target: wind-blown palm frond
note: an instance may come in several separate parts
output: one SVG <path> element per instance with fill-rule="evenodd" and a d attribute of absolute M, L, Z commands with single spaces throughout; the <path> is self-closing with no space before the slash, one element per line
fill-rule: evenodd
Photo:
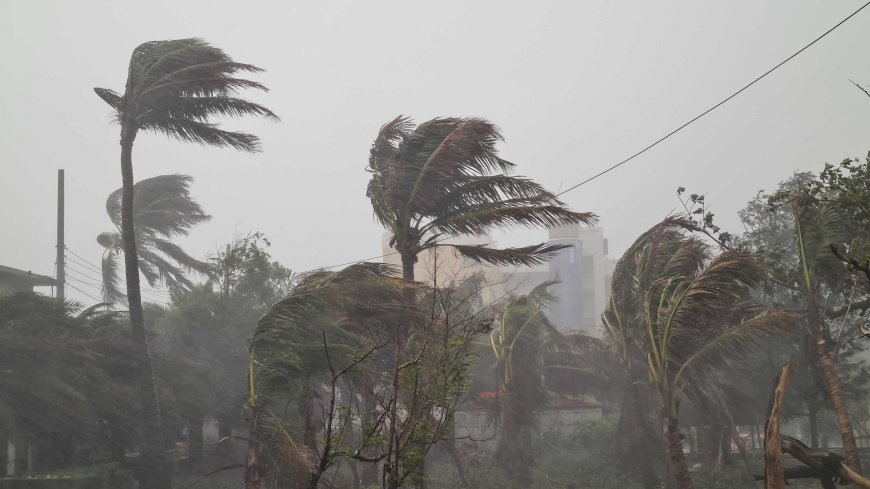
<path fill-rule="evenodd" d="M 795 328 L 792 316 L 773 310 L 765 311 L 752 300 L 751 292 L 765 278 L 766 272 L 749 254 L 739 251 L 726 251 L 712 258 L 707 246 L 692 234 L 696 229 L 681 216 L 665 219 L 642 235 L 618 262 L 613 277 L 611 304 L 602 316 L 606 328 L 623 362 L 631 384 L 643 381 L 634 365 L 645 365 L 646 373 L 658 392 L 665 437 L 672 466 L 680 487 L 691 487 L 691 481 L 679 441 L 678 414 L 681 398 L 688 387 L 693 393 L 705 392 L 704 385 L 720 383 L 724 375 L 732 371 L 748 353 L 761 347 L 763 341 L 783 336 Z"/>
<path fill-rule="evenodd" d="M 166 239 L 186 236 L 194 225 L 205 222 L 211 219 L 191 196 L 189 188 L 193 177 L 175 174 L 159 176 L 143 180 L 134 185 L 134 226 L 139 257 L 139 269 L 151 287 L 162 284 L 173 290 L 188 290 L 194 285 L 185 273 L 194 272 L 210 276 L 212 272 L 211 265 L 190 256 L 180 247 Z M 96 239 L 105 250 L 102 261 L 103 297 L 108 302 L 116 302 L 124 298 L 116 260 L 123 250 L 123 241 L 121 237 L 121 188 L 109 194 L 106 205 L 107 213 L 118 231 L 101 233 Z"/>
<path fill-rule="evenodd" d="M 452 245 L 461 255 L 479 262 L 484 262 L 506 266 L 532 266 L 545 263 L 555 255 L 560 250 L 571 246 L 565 245 L 542 243 L 540 244 L 523 247 L 496 249 L 482 245 Z"/>
<path fill-rule="evenodd" d="M 239 73 L 256 73 L 262 70 L 256 66 L 235 62 L 221 50 L 199 39 L 192 38 L 174 40 L 146 42 L 136 48 L 131 57 L 124 96 L 107 89 L 95 88 L 96 94 L 114 109 L 118 120 L 131 139 L 140 130 L 160 132 L 183 141 L 219 146 L 227 146 L 246 151 L 259 151 L 259 139 L 251 134 L 223 130 L 209 120 L 214 116 L 238 117 L 249 115 L 278 119 L 272 111 L 261 105 L 235 96 L 242 89 L 267 90 L 261 83 L 235 77 Z"/>
<path fill-rule="evenodd" d="M 254 382 L 259 412 L 256 429 L 261 441 L 268 449 L 263 451 L 262 471 L 276 477 L 280 487 L 290 484 L 301 475 L 307 477 L 323 455 L 298 444 L 291 423 L 274 406 L 284 407 L 289 402 L 311 395 L 311 386 L 334 381 L 332 367 L 346 365 L 373 351 L 394 333 L 397 325 L 420 320 L 425 311 L 407 300 L 409 291 L 414 294 L 420 293 L 416 284 L 400 280 L 392 266 L 374 263 L 359 263 L 336 272 L 319 271 L 302 278 L 288 296 L 277 303 L 259 320 L 250 342 L 251 376 Z M 365 372 L 376 377 L 380 371 L 371 363 L 355 364 L 355 375 Z"/>
<path fill-rule="evenodd" d="M 377 220 L 392 234 L 391 245 L 403 255 L 403 264 L 412 263 L 422 250 L 443 245 L 438 237 L 448 238 L 463 235 L 484 235 L 497 227 L 546 227 L 567 224 L 593 224 L 598 219 L 593 214 L 570 211 L 557 197 L 529 179 L 509 175 L 515 165 L 498 156 L 496 144 L 503 139 L 497 128 L 490 122 L 477 118 L 438 118 L 414 126 L 409 119 L 401 116 L 382 126 L 372 146 L 367 169 L 372 174 L 367 190 Z M 553 251 L 542 247 L 528 247 L 500 254 L 484 247 L 456 247 L 465 256 L 478 260 L 509 264 L 530 264 L 545 261 Z M 406 278 L 413 276 L 413 270 L 405 270 Z M 537 260 L 530 257 L 536 253 L 542 254 Z"/>

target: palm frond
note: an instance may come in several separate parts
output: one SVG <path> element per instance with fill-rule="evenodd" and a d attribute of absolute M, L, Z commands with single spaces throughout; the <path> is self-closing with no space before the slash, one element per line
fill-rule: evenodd
<path fill-rule="evenodd" d="M 107 250 L 103 255 L 101 262 L 102 285 L 101 289 L 103 298 L 106 302 L 113 304 L 124 300 L 126 296 L 121 290 L 122 283 L 118 273 L 117 254 L 114 250 Z"/>
<path fill-rule="evenodd" d="M 532 266 L 546 263 L 556 255 L 560 250 L 571 246 L 569 245 L 543 243 L 524 247 L 518 247 L 498 249 L 488 247 L 484 245 L 450 245 L 463 256 L 479 262 L 484 262 L 502 266 Z"/>
<path fill-rule="evenodd" d="M 252 153 L 260 151 L 259 137 L 248 133 L 227 131 L 220 129 L 214 124 L 181 118 L 166 117 L 162 119 L 144 120 L 141 129 L 157 131 L 183 142 L 190 142 L 221 147 L 231 147 L 235 149 Z"/>
<path fill-rule="evenodd" d="M 750 354 L 764 347 L 765 342 L 795 335 L 798 330 L 799 320 L 795 315 L 775 310 L 767 310 L 762 313 L 729 329 L 723 333 L 708 340 L 682 363 L 681 367 L 674 377 L 674 383 L 680 382 L 688 372 L 701 371 L 708 374 L 731 370 Z"/>

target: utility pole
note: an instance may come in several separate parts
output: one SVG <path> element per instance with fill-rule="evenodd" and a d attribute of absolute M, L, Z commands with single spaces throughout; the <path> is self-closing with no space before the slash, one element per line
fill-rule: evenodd
<path fill-rule="evenodd" d="M 64 257 L 65 253 L 64 228 L 64 170 L 59 168 L 58 175 L 57 219 L 57 233 L 56 258 L 57 299 L 61 301 L 65 300 L 65 261 Z"/>

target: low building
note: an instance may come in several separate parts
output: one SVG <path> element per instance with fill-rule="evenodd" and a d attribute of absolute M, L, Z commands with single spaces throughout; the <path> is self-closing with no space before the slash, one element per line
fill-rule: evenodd
<path fill-rule="evenodd" d="M 57 286 L 57 280 L 51 277 L 35 274 L 30 271 L 26 271 L 6 266 L 0 265 L 0 295 L 12 294 L 19 292 L 33 292 L 33 287 L 50 286 Z"/>
<path fill-rule="evenodd" d="M 494 403 L 498 402 L 497 396 L 484 396 L 483 395 L 467 400 L 454 413 L 454 435 L 460 444 L 484 451 L 493 451 L 498 444 L 499 430 L 494 415 L 495 407 Z M 549 396 L 545 405 L 534 413 L 536 434 L 539 438 L 568 435 L 574 432 L 581 423 L 600 419 L 603 414 L 602 406 L 592 401 L 556 396 Z"/>

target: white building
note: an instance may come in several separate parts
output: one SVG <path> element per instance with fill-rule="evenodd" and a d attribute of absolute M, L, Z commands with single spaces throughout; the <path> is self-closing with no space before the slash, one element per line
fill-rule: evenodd
<path fill-rule="evenodd" d="M 525 294 L 544 282 L 553 281 L 549 290 L 558 300 L 550 306 L 549 319 L 562 331 L 577 330 L 596 337 L 601 337 L 601 315 L 607 306 L 610 298 L 611 281 L 615 262 L 607 256 L 608 244 L 601 227 L 581 228 L 578 224 L 549 229 L 549 243 L 567 245 L 550 262 L 536 267 L 500 267 L 463 258 L 450 247 L 438 247 L 420 254 L 415 269 L 415 280 L 431 284 L 436 281 L 443 286 L 452 281 L 458 282 L 476 272 L 482 272 L 488 286 L 482 291 L 484 302 L 496 301 L 510 294 Z M 491 236 L 453 238 L 447 242 L 498 247 Z M 388 244 L 389 235 L 385 235 L 382 242 L 384 262 L 401 267 L 401 259 Z"/>

